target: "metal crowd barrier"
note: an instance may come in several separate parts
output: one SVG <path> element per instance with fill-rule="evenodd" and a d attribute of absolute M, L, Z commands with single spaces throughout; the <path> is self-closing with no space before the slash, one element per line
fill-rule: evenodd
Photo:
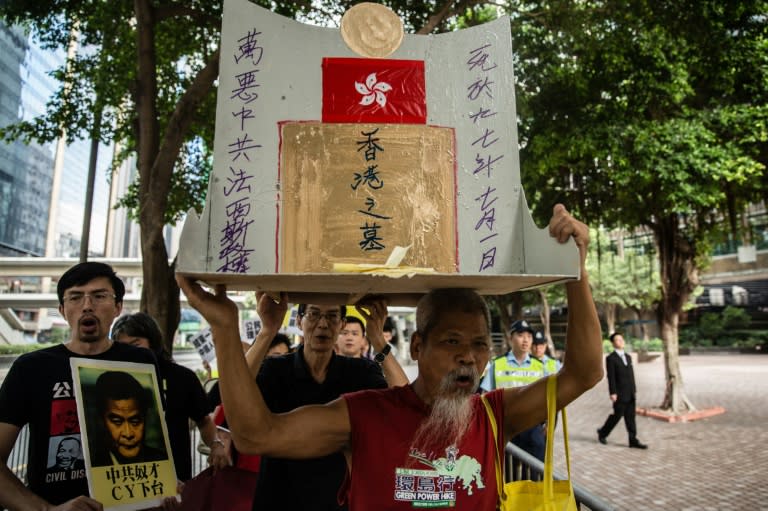
<path fill-rule="evenodd" d="M 505 473 L 506 482 L 524 480 L 540 480 L 544 469 L 544 465 L 542 461 L 528 453 L 512 443 L 508 443 L 505 449 L 506 456 Z M 577 505 L 580 510 L 598 511 L 615 511 L 614 507 L 603 499 L 592 493 L 582 486 L 572 482 L 575 498 Z M 553 478 L 561 480 L 567 478 L 556 472 Z"/>
<path fill-rule="evenodd" d="M 13 449 L 11 451 L 9 456 L 7 465 L 14 474 L 25 484 L 27 484 L 27 460 L 29 436 L 29 430 L 27 426 L 24 426 L 20 431 Z"/>

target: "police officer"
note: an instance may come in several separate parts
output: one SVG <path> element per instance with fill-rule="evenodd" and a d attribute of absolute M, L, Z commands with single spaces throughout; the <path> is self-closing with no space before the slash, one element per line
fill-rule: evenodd
<path fill-rule="evenodd" d="M 546 339 L 541 331 L 536 331 L 533 336 L 531 351 L 532 355 L 542 363 L 544 367 L 544 371 L 546 375 L 557 373 L 561 366 L 560 361 L 548 355 L 548 348 Z"/>
<path fill-rule="evenodd" d="M 525 386 L 545 376 L 544 364 L 532 356 L 530 352 L 535 331 L 526 320 L 517 320 L 511 326 L 508 339 L 510 349 L 506 354 L 492 360 L 480 387 L 483 391 L 488 391 L 498 388 L 505 388 Z M 515 436 L 511 441 L 527 452 L 543 461 L 545 452 L 545 431 L 542 426 L 538 425 Z"/>

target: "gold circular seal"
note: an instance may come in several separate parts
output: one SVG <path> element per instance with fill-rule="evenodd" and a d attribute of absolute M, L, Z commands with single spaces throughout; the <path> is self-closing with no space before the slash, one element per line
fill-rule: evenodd
<path fill-rule="evenodd" d="M 404 34 L 403 24 L 399 17 L 389 8 L 379 4 L 365 2 L 357 4 L 349 9 L 342 18 L 340 28 L 343 39 L 352 51 L 363 57 L 384 58 L 392 54 L 401 44 Z"/>

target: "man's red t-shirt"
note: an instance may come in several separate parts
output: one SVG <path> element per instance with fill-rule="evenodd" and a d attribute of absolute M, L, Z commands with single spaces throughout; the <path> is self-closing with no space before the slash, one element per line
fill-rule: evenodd
<path fill-rule="evenodd" d="M 351 425 L 351 445 L 353 456 L 347 497 L 350 511 L 371 509 L 410 510 L 417 507 L 448 508 L 456 510 L 495 510 L 498 496 L 495 477 L 495 448 L 504 448 L 493 435 L 485 408 L 477 395 L 472 396 L 473 415 L 468 430 L 456 448 L 432 453 L 408 454 L 412 438 L 419 425 L 429 414 L 429 409 L 409 386 L 388 389 L 363 391 L 344 395 L 348 407 Z M 495 413 L 497 424 L 503 424 L 502 389 L 485 394 Z"/>

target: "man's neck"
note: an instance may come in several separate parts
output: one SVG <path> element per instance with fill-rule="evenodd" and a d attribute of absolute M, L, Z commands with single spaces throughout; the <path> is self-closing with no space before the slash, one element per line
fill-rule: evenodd
<path fill-rule="evenodd" d="M 77 339 L 71 339 L 63 345 L 70 351 L 79 355 L 87 355 L 91 356 L 103 353 L 109 349 L 112 345 L 112 341 L 107 337 L 106 337 L 98 341 L 92 342 L 84 342 Z"/>
<path fill-rule="evenodd" d="M 519 353 L 512 349 L 512 353 L 514 357 L 519 363 L 523 363 L 527 359 L 528 353 L 526 352 Z"/>
<path fill-rule="evenodd" d="M 428 389 L 425 381 L 421 378 L 417 376 L 417 378 L 413 381 L 412 386 L 413 389 L 416 394 L 426 405 L 431 406 L 434 400 L 434 396 Z"/>
<path fill-rule="evenodd" d="M 327 371 L 333 354 L 333 350 L 323 351 L 317 351 L 309 349 L 305 344 L 303 352 L 303 356 L 312 377 L 317 383 L 323 383 L 327 375 Z"/>

